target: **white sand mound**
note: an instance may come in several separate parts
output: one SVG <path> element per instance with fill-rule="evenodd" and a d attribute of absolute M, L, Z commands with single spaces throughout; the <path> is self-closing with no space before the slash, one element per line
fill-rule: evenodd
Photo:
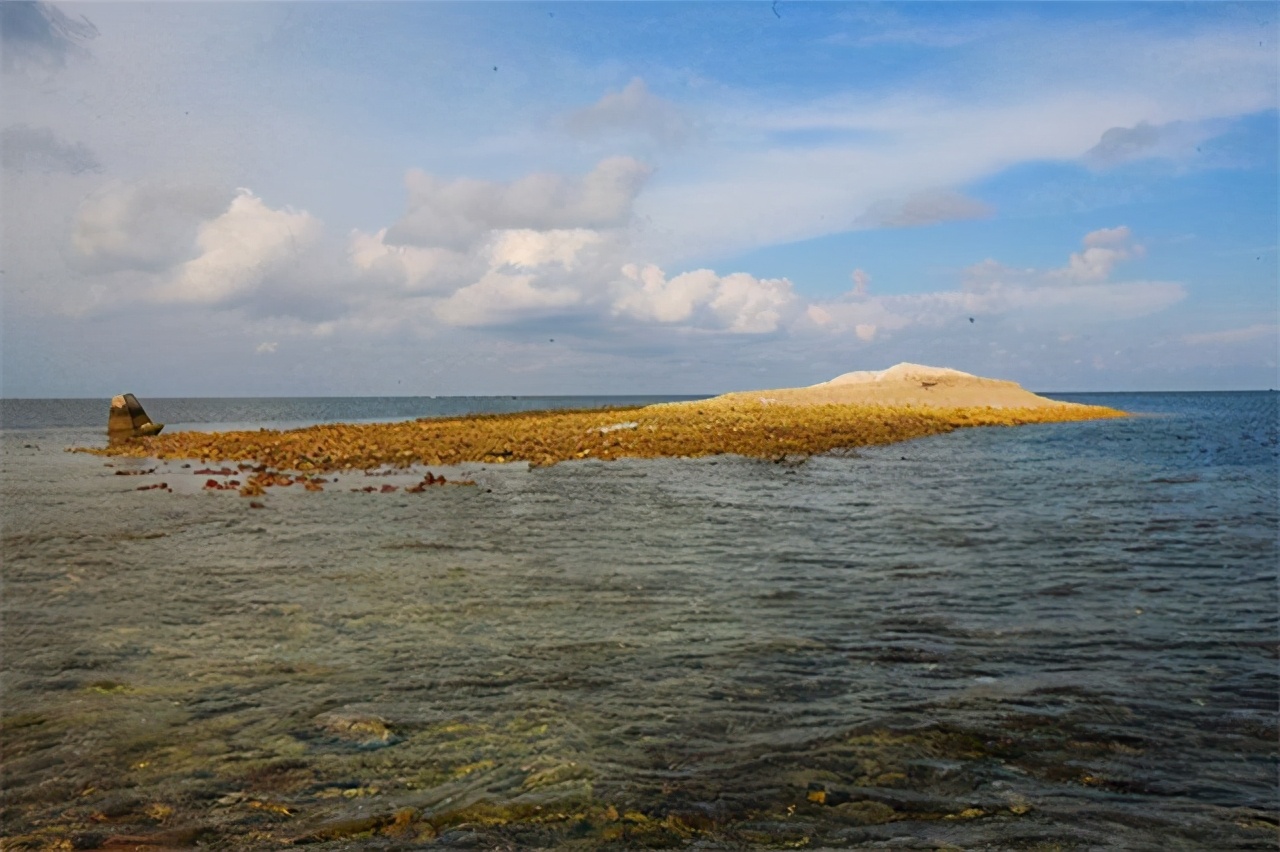
<path fill-rule="evenodd" d="M 835 403 L 901 406 L 908 405 L 951 408 L 983 407 L 1004 408 L 1036 408 L 1066 404 L 1030 393 L 1014 382 L 980 377 L 954 369 L 907 363 L 901 363 L 883 370 L 845 373 L 829 381 L 806 387 L 727 394 L 721 398 L 730 401 L 758 401 L 765 398 L 771 403 L 790 405 L 806 405 Z"/>
<path fill-rule="evenodd" d="M 888 382 L 917 380 L 922 381 L 932 381 L 944 377 L 956 377 L 968 379 L 975 379 L 979 377 L 957 370 L 902 362 L 892 367 L 878 371 L 858 371 L 846 373 L 828 381 L 810 387 L 820 387 L 873 382 Z"/>

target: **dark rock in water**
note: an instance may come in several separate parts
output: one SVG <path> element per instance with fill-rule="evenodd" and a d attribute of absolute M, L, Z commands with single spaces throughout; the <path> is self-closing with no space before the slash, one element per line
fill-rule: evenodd
<path fill-rule="evenodd" d="M 158 424 L 151 421 L 136 398 L 133 394 L 123 394 L 112 398 L 108 424 L 108 439 L 119 440 L 157 435 L 163 428 L 165 424 Z"/>

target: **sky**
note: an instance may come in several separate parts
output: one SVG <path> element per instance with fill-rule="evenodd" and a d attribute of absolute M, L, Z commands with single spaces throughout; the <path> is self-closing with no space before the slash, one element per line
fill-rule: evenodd
<path fill-rule="evenodd" d="M 424 395 L 691 394 L 801 385 L 908 361 L 1014 380 L 1036 391 L 1222 390 L 1279 388 L 1277 23 L 1275 3 L 778 3 L 0 3 L 0 92 L 3 397 Z"/>

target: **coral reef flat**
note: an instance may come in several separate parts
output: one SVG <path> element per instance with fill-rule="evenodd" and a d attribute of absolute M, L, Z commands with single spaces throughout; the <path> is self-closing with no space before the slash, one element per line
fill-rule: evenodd
<path fill-rule="evenodd" d="M 694 457 L 723 454 L 772 459 L 903 441 L 973 426 L 1003 426 L 1122 417 L 1124 413 L 1110 408 L 1051 401 L 1002 382 L 997 397 L 1013 406 L 983 404 L 983 388 L 953 381 L 952 387 L 923 387 L 918 375 L 906 380 L 729 394 L 708 400 L 611 409 L 546 411 L 367 424 L 325 424 L 285 431 L 181 432 L 137 439 L 87 451 L 103 455 L 258 462 L 282 470 L 325 472 L 419 465 L 525 462 L 540 466 L 575 459 Z M 950 404 L 963 398 L 969 405 Z"/>

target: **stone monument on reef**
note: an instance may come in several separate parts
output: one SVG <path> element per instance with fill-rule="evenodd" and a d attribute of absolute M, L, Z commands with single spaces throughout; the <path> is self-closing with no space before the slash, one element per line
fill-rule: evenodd
<path fill-rule="evenodd" d="M 129 393 L 113 397 L 108 420 L 108 439 L 116 440 L 157 435 L 165 425 L 152 422 L 134 395 Z"/>

